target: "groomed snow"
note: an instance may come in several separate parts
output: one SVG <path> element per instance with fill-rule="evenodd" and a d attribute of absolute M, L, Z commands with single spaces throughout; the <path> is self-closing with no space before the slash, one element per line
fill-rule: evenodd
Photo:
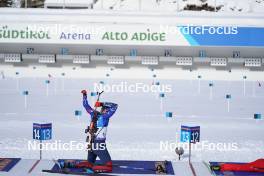
<path fill-rule="evenodd" d="M 221 6 L 221 8 L 218 12 L 244 13 L 263 13 L 264 9 L 264 0 L 205 0 L 148 0 L 98 0 L 94 2 L 91 0 L 45 0 L 45 6 L 62 7 L 66 6 L 71 7 L 85 7 L 89 8 L 93 7 L 94 10 L 107 10 L 130 11 L 143 11 L 172 12 L 183 11 L 185 6 L 190 5 L 201 5 L 206 3 L 213 7 L 217 6 Z M 14 0 L 13 7 L 20 7 L 21 1 L 19 0 Z"/>
<path fill-rule="evenodd" d="M 63 6 L 64 2 L 68 6 L 76 6 L 76 4 L 86 4 L 82 6 L 88 7 L 91 4 L 94 10 L 110 10 L 133 11 L 155 11 L 162 12 L 162 11 L 166 12 L 170 11 L 171 12 L 184 11 L 184 8 L 188 5 L 195 5 L 200 6 L 204 4 L 207 4 L 212 7 L 218 6 L 222 7 L 218 12 L 230 12 L 235 13 L 239 12 L 246 13 L 263 13 L 264 5 L 264 0 L 194 0 L 137 0 L 98 0 L 94 2 L 88 1 L 79 0 L 71 1 L 67 0 L 63 1 L 59 0 L 48 0 L 45 2 L 46 6 Z"/>
<path fill-rule="evenodd" d="M 37 66 L 35 70 L 31 67 L 11 67 L 1 66 L 5 79 L 0 80 L 0 116 L 1 120 L 0 127 L 0 157 L 20 157 L 24 159 L 38 159 L 39 151 L 28 150 L 28 141 L 32 141 L 32 122 L 53 122 L 53 140 L 48 142 L 60 141 L 65 142 L 73 141 L 80 142 L 85 142 L 84 130 L 88 122 L 88 116 L 82 108 L 80 90 L 85 89 L 92 90 L 94 82 L 104 81 L 108 84 L 118 84 L 123 81 L 133 85 L 138 82 L 150 85 L 155 81 L 172 86 L 173 93 L 166 93 L 163 103 L 163 110 L 160 109 L 160 101 L 155 93 L 106 93 L 101 100 L 119 103 L 119 109 L 111 120 L 108 130 L 108 147 L 113 159 L 142 160 L 170 160 L 174 162 L 175 172 L 182 176 L 191 170 L 180 170 L 180 168 L 187 168 L 188 150 L 186 149 L 182 161 L 178 162 L 173 146 L 171 150 L 160 150 L 160 141 L 171 143 L 179 142 L 180 125 L 201 125 L 201 142 L 220 143 L 227 145 L 235 144 L 237 149 L 223 151 L 206 148 L 192 151 L 192 159 L 195 169 L 200 173 L 208 172 L 202 161 L 225 161 L 248 162 L 264 157 L 263 120 L 253 120 L 254 113 L 264 114 L 263 106 L 264 100 L 264 88 L 258 86 L 259 83 L 263 84 L 263 74 L 259 72 L 250 72 L 243 70 L 235 70 L 231 73 L 212 70 L 198 70 L 191 72 L 187 70 L 173 69 L 152 71 L 146 68 L 115 69 L 111 72 L 110 67 L 97 67 L 97 73 L 94 69 L 76 67 L 74 71 L 71 67 L 51 68 Z M 73 158 L 86 159 L 86 151 L 43 151 L 43 158 L 49 160 L 53 158 Z M 27 110 L 24 107 L 24 98 L 22 94 L 22 90 L 29 90 Z M 52 75 L 48 97 L 46 90 L 45 80 L 48 79 L 48 74 Z M 230 112 L 227 112 L 226 94 L 231 94 Z M 82 110 L 83 114 L 79 121 L 74 115 L 74 110 Z M 242 75 L 247 75 L 246 87 L 246 96 L 244 94 Z M 208 85 L 210 81 L 214 82 L 212 99 L 210 99 L 210 90 Z M 173 112 L 173 118 L 169 120 L 165 118 L 164 113 L 168 111 Z M 198 93 L 198 81 L 196 77 L 201 74 L 201 94 Z M 135 78 L 124 79 L 129 74 L 133 74 Z M 156 80 L 152 79 L 152 74 L 157 74 Z M 106 73 L 110 73 L 110 78 L 105 77 Z M 15 72 L 19 72 L 19 76 L 15 76 Z M 60 75 L 65 72 L 65 78 Z M 140 80 L 137 75 L 142 75 Z M 77 74 L 82 77 L 77 78 Z M 50 161 L 46 164 L 50 165 Z"/>

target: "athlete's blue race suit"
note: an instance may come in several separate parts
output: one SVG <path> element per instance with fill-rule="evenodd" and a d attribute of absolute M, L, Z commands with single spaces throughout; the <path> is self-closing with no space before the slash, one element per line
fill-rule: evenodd
<path fill-rule="evenodd" d="M 88 152 L 88 162 L 94 164 L 98 155 L 99 158 L 102 165 L 109 165 L 110 162 L 112 166 L 111 158 L 105 144 L 106 138 L 107 129 L 109 122 L 110 119 L 115 112 L 116 112 L 118 105 L 114 103 L 108 102 L 104 102 L 103 104 L 103 108 L 105 109 L 103 112 L 97 113 L 98 117 L 97 123 L 97 127 L 98 129 L 95 135 L 94 144 L 94 148 Z M 89 105 L 86 94 L 84 94 L 83 97 L 83 105 L 84 107 L 91 117 L 91 119 L 93 118 L 95 110 Z"/>

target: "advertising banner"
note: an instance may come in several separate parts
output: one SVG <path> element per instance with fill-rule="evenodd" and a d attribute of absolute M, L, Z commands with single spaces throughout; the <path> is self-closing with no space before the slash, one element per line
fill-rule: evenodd
<path fill-rule="evenodd" d="M 13 23 L 0 24 L 0 43 L 32 43 L 55 44 L 86 44 L 90 45 L 94 44 L 103 45 L 138 45 L 171 46 L 241 46 L 264 47 L 264 40 L 259 40 L 264 38 L 264 28 L 252 27 L 217 26 L 168 26 L 164 25 L 118 24 L 51 24 L 53 23 L 39 24 Z"/>

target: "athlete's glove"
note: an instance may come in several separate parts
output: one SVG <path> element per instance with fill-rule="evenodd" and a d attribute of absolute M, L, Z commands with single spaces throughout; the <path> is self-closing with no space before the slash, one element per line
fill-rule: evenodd
<path fill-rule="evenodd" d="M 98 101 L 95 103 L 95 107 L 99 107 L 103 106 L 103 103 Z"/>
<path fill-rule="evenodd" d="M 81 92 L 85 97 L 87 95 L 87 91 L 86 90 L 82 90 Z"/>

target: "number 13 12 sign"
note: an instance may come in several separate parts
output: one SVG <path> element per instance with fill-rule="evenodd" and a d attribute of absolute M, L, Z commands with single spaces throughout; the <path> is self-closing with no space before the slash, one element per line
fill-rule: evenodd
<path fill-rule="evenodd" d="M 200 142 L 200 126 L 191 127 L 185 126 L 181 126 L 181 137 L 180 141 L 183 142 L 188 142 L 193 143 Z"/>
<path fill-rule="evenodd" d="M 33 139 L 38 140 L 51 140 L 52 138 L 52 125 L 51 123 L 45 124 L 43 124 L 33 123 Z"/>

